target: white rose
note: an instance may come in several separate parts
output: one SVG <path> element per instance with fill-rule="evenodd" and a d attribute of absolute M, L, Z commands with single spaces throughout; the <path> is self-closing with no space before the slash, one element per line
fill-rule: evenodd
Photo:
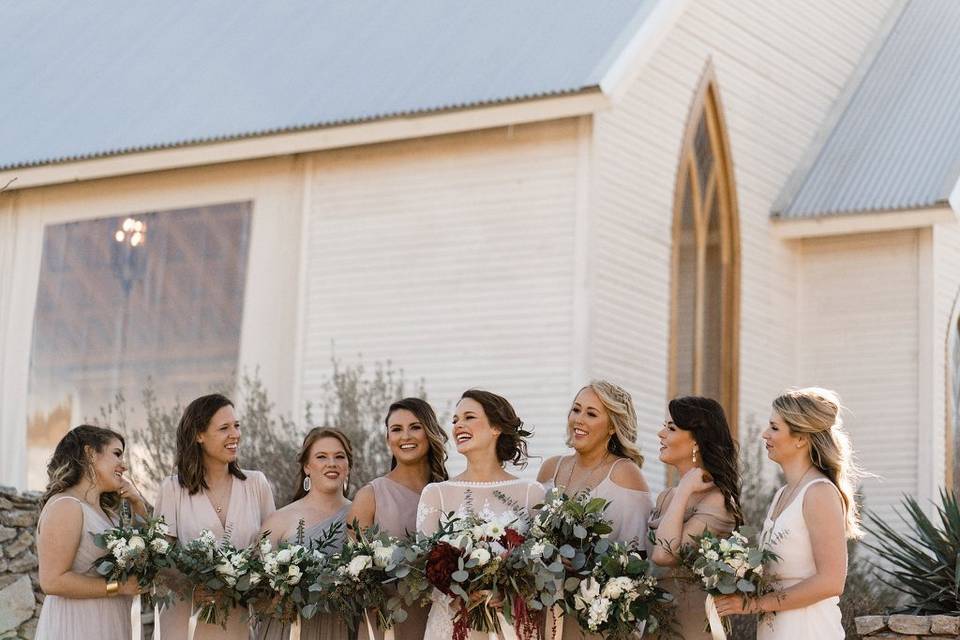
<path fill-rule="evenodd" d="M 347 568 L 348 573 L 356 579 L 362 571 L 368 568 L 372 565 L 372 558 L 368 555 L 358 555 L 351 560 Z"/>
<path fill-rule="evenodd" d="M 288 569 L 287 576 L 286 580 L 288 584 L 293 585 L 297 584 L 301 578 L 301 571 L 299 567 L 295 565 L 290 565 Z"/>
<path fill-rule="evenodd" d="M 259 583 L 261 579 L 261 575 L 256 572 L 252 572 L 248 575 L 250 575 L 250 583 L 251 585 L 255 585 Z"/>
<path fill-rule="evenodd" d="M 293 554 L 291 548 L 286 548 L 279 551 L 276 555 L 276 560 L 278 563 L 285 564 L 289 563 L 292 558 Z"/>
<path fill-rule="evenodd" d="M 590 602 L 596 599 L 600 594 L 600 585 L 592 576 L 585 580 L 581 581 L 579 587 L 580 596 L 586 601 Z"/>
<path fill-rule="evenodd" d="M 383 568 L 389 565 L 392 559 L 395 550 L 395 546 L 387 546 L 387 547 L 375 545 L 374 550 L 374 563 L 378 568 Z"/>
<path fill-rule="evenodd" d="M 223 562 L 215 567 L 215 571 L 222 576 L 236 577 L 237 573 L 233 565 L 229 562 Z"/>
<path fill-rule="evenodd" d="M 535 558 L 542 558 L 545 550 L 545 545 L 540 542 L 535 542 L 530 549 L 531 556 Z"/>
<path fill-rule="evenodd" d="M 130 549 L 135 550 L 141 550 L 145 549 L 145 542 L 143 538 L 139 536 L 135 535 L 130 538 L 127 544 Z"/>
<path fill-rule="evenodd" d="M 202 542 L 206 544 L 211 545 L 216 543 L 216 538 L 213 533 L 209 530 L 204 529 L 200 534 L 199 538 Z"/>
<path fill-rule="evenodd" d="M 470 558 L 476 560 L 479 566 L 483 566 L 487 564 L 490 560 L 491 556 L 490 552 L 483 548 L 477 548 L 470 554 Z"/>
<path fill-rule="evenodd" d="M 325 557 L 325 556 L 322 552 L 317 549 L 313 549 L 312 554 L 313 558 L 317 561 L 322 561 Z"/>
<path fill-rule="evenodd" d="M 265 556 L 271 553 L 272 549 L 271 543 L 268 539 L 264 538 L 260 544 L 260 553 Z"/>
<path fill-rule="evenodd" d="M 156 526 L 157 533 L 163 536 L 167 536 L 171 534 L 168 526 L 163 522 L 159 522 Z"/>
<path fill-rule="evenodd" d="M 164 539 L 160 538 L 156 538 L 150 542 L 150 546 L 153 552 L 157 553 L 162 555 L 167 553 L 169 549 L 169 543 Z"/>
<path fill-rule="evenodd" d="M 706 552 L 705 556 L 708 560 L 715 561 L 719 560 L 719 555 L 716 551 L 712 550 L 710 550 Z"/>
<path fill-rule="evenodd" d="M 633 587 L 633 583 L 631 579 L 626 577 L 617 577 L 610 580 L 604 587 L 602 593 L 603 597 L 613 600 L 620 598 L 624 593 L 629 591 Z"/>
<path fill-rule="evenodd" d="M 111 538 L 107 543 L 106 548 L 112 551 L 116 545 L 117 545 L 125 540 L 122 538 Z"/>

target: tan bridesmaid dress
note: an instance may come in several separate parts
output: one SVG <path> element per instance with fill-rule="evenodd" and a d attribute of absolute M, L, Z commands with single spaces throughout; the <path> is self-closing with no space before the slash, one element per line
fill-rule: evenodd
<path fill-rule="evenodd" d="M 35 636 L 35 640 L 90 640 L 94 638 L 105 640 L 128 640 L 131 636 L 130 611 L 132 596 L 117 596 L 97 598 L 71 598 L 49 594 L 44 599 Z M 74 573 L 98 577 L 92 566 L 94 561 L 106 552 L 95 545 L 92 537 L 114 526 L 99 510 L 74 497 L 62 495 L 52 496 L 39 516 L 38 529 L 42 526 L 45 513 L 49 506 L 59 500 L 73 500 L 81 505 L 83 517 L 83 530 L 78 548 L 71 569 Z"/>
<path fill-rule="evenodd" d="M 226 530 L 230 530 L 230 541 L 238 548 L 246 546 L 255 540 L 263 522 L 275 509 L 272 491 L 263 472 L 243 470 L 246 481 L 233 476 L 231 493 L 226 515 L 226 528 L 221 522 L 207 495 L 202 491 L 192 495 L 180 485 L 176 476 L 167 477 L 161 484 L 154 511 L 156 517 L 163 516 L 172 534 L 181 544 L 197 538 L 204 529 L 209 530 L 219 539 L 223 538 Z M 229 615 L 225 629 L 215 624 L 198 623 L 194 640 L 248 640 L 250 636 L 250 618 L 248 610 L 233 609 Z M 163 640 L 187 638 L 191 604 L 188 593 L 188 600 L 178 600 L 172 607 L 162 610 L 158 621 Z"/>

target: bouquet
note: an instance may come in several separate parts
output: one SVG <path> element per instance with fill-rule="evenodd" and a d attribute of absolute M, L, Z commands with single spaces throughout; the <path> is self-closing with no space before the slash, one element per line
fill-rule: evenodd
<path fill-rule="evenodd" d="M 362 531 L 355 522 L 351 528 L 355 533 L 355 538 L 347 540 L 341 550 L 328 564 L 328 570 L 322 573 L 312 589 L 320 592 L 326 609 L 344 616 L 352 631 L 356 631 L 356 624 L 364 617 L 373 638 L 373 626 L 368 616 L 368 610 L 375 610 L 380 628 L 389 629 L 397 622 L 402 622 L 407 615 L 401 606 L 401 597 L 389 592 L 387 586 L 407 574 L 410 570 L 401 563 L 405 559 L 404 542 L 380 531 L 376 525 Z"/>
<path fill-rule="evenodd" d="M 171 545 L 167 538 L 169 530 L 162 517 L 158 519 L 147 519 L 138 524 L 134 524 L 121 516 L 120 524 L 99 534 L 93 534 L 95 544 L 108 552 L 96 559 L 93 564 L 95 571 L 109 582 L 124 582 L 132 576 L 136 577 L 141 588 L 148 588 L 154 583 L 160 570 L 171 566 Z"/>
<path fill-rule="evenodd" d="M 229 530 L 219 544 L 211 530 L 203 530 L 198 538 L 177 547 L 174 557 L 175 564 L 193 586 L 192 596 L 195 601 L 200 600 L 199 607 L 191 617 L 191 629 L 196 620 L 225 627 L 231 609 L 235 607 L 246 607 L 254 594 L 254 588 L 263 579 L 263 567 L 260 561 L 263 545 L 266 541 L 266 534 L 261 535 L 249 547 L 238 549 L 229 541 Z"/>
<path fill-rule="evenodd" d="M 603 552 L 607 543 L 601 543 L 612 531 L 611 522 L 603 516 L 610 503 L 602 498 L 592 498 L 586 490 L 571 497 L 556 487 L 548 492 L 542 504 L 536 507 L 537 513 L 533 520 L 530 530 L 531 535 L 556 547 L 560 556 L 568 561 L 570 568 L 577 572 L 585 568 L 594 552 Z"/>
<path fill-rule="evenodd" d="M 713 596 L 739 594 L 744 598 L 760 596 L 773 590 L 764 574 L 764 566 L 779 559 L 777 555 L 762 545 L 751 545 L 748 536 L 740 530 L 732 532 L 729 538 L 721 538 L 708 531 L 693 539 L 692 543 L 681 546 L 679 556 L 681 564 L 692 572 L 707 593 L 706 610 L 709 626 L 714 639 L 726 638 L 725 630 L 713 602 Z"/>
<path fill-rule="evenodd" d="M 603 634 L 604 638 L 625 639 L 647 630 L 654 632 L 658 627 L 657 609 L 669 604 L 673 598 L 670 594 L 657 586 L 657 579 L 652 575 L 650 565 L 635 548 L 619 543 L 609 544 L 605 552 L 598 554 L 588 575 L 581 579 L 569 578 L 565 584 L 567 613 L 576 619 L 581 628 L 590 632 Z"/>
<path fill-rule="evenodd" d="M 497 520 L 484 520 L 475 515 L 456 517 L 450 515 L 442 525 L 442 534 L 429 551 L 424 572 L 431 585 L 452 598 L 451 606 L 455 611 L 453 640 L 464 640 L 471 629 L 488 633 L 508 633 L 512 630 L 523 640 L 538 637 L 545 612 L 558 598 L 562 588 L 563 568 L 556 548 L 549 542 L 527 537 L 520 532 L 516 521 L 505 524 Z"/>
<path fill-rule="evenodd" d="M 92 563 L 97 574 L 103 576 L 107 582 L 125 582 L 133 575 L 142 589 L 151 588 L 152 593 L 148 596 L 148 609 L 154 604 L 162 606 L 172 599 L 170 589 L 161 589 L 161 585 L 157 578 L 160 571 L 171 566 L 173 545 L 166 539 L 170 532 L 162 517 L 157 519 L 148 518 L 135 524 L 127 515 L 124 503 L 118 526 L 93 536 L 95 544 L 107 552 Z M 142 596 L 138 595 L 133 598 L 131 609 L 131 623 L 135 639 L 140 637 L 141 626 Z"/>

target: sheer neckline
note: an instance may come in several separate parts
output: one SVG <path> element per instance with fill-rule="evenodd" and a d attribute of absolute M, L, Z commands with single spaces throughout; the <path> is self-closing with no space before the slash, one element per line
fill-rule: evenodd
<path fill-rule="evenodd" d="M 533 482 L 520 478 L 510 479 L 512 480 L 488 481 L 475 481 L 453 480 L 444 481 L 445 483 L 454 486 L 494 486 L 512 484 L 523 482 Z"/>

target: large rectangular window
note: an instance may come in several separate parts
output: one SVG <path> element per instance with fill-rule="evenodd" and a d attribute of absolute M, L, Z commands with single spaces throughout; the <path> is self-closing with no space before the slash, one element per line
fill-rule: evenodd
<path fill-rule="evenodd" d="M 245 202 L 160 212 L 141 213 L 48 226 L 45 230 L 31 349 L 27 418 L 29 461 L 28 486 L 36 489 L 45 485 L 45 463 L 57 442 L 72 426 L 99 416 L 100 410 L 121 393 L 136 403 L 148 383 L 161 403 L 190 399 L 233 380 L 237 367 L 249 243 L 251 204 Z"/>

